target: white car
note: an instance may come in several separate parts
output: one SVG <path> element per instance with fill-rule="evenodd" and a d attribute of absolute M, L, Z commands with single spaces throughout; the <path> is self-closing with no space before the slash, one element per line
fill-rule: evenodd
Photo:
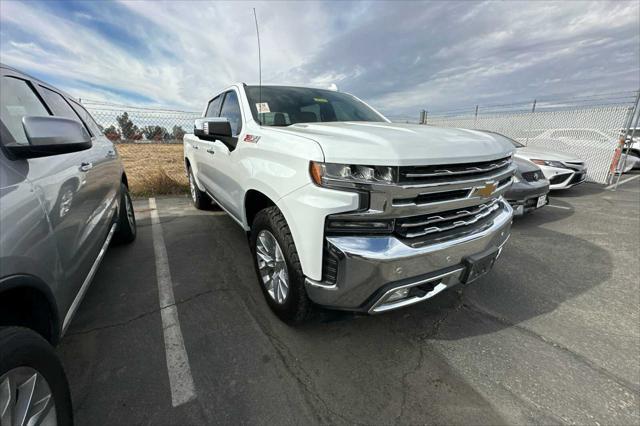
<path fill-rule="evenodd" d="M 515 156 L 532 162 L 539 166 L 543 173 L 545 178 L 549 181 L 549 190 L 567 189 L 584 182 L 587 175 L 587 170 L 584 161 L 568 155 L 545 149 L 526 146 L 512 139 L 509 139 L 517 149 Z"/>
<path fill-rule="evenodd" d="M 586 156 L 602 158 L 609 160 L 613 160 L 621 133 L 615 130 L 607 132 L 601 130 L 588 128 L 556 128 L 558 129 L 536 130 L 529 131 L 532 135 L 527 146 L 552 146 L 556 149 L 563 152 L 578 152 Z M 637 157 L 629 156 L 624 166 L 623 173 L 627 173 L 632 169 L 639 166 Z M 619 169 L 624 165 L 619 161 L 618 166 Z"/>
<path fill-rule="evenodd" d="M 510 187 L 515 169 L 512 163 L 513 146 L 505 137 L 464 129 L 442 129 L 421 125 L 395 124 L 352 95 L 335 91 L 285 86 L 248 86 L 242 83 L 233 85 L 209 101 L 201 119 L 196 120 L 194 133 L 184 136 L 184 157 L 194 205 L 203 209 L 212 199 L 247 232 L 260 285 L 271 309 L 286 322 L 304 321 L 314 303 L 336 309 L 378 313 L 423 301 L 459 283 L 469 283 L 490 270 L 509 237 L 513 211 L 502 195 Z"/>

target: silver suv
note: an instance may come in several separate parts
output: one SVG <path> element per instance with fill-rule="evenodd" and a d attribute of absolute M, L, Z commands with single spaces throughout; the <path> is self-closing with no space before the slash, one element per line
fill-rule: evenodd
<path fill-rule="evenodd" d="M 0 64 L 0 395 L 0 424 L 72 424 L 71 400 L 65 375 L 53 349 L 67 328 L 87 289 L 109 244 L 113 240 L 124 243 L 132 242 L 136 236 L 136 224 L 124 170 L 114 145 L 103 134 L 88 112 L 74 99 L 53 87 L 9 67 Z"/>

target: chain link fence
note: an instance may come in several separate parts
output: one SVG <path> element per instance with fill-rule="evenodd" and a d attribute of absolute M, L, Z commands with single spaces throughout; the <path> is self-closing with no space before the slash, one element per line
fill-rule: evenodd
<path fill-rule="evenodd" d="M 193 130 L 194 119 L 201 117 L 200 112 L 141 107 L 88 100 L 81 100 L 108 138 L 119 144 L 118 151 L 127 173 L 129 188 L 134 196 L 144 196 L 164 194 L 179 194 L 188 192 L 188 183 L 185 173 L 182 142 L 184 134 Z"/>
<path fill-rule="evenodd" d="M 201 117 L 201 112 L 150 108 L 125 105 L 89 100 L 81 100 L 83 104 L 102 128 L 106 136 L 113 141 L 123 143 L 181 143 L 185 132 L 192 132 L 194 119 Z"/>
<path fill-rule="evenodd" d="M 488 106 L 476 106 L 472 108 L 433 113 L 422 110 L 421 123 L 442 127 L 454 127 L 498 132 L 514 139 L 527 146 L 564 153 L 585 161 L 588 169 L 587 180 L 599 183 L 606 183 L 610 176 L 610 168 L 617 149 L 620 141 L 627 133 L 638 104 L 639 92 L 632 91 L 570 98 L 545 98 L 530 102 Z"/>

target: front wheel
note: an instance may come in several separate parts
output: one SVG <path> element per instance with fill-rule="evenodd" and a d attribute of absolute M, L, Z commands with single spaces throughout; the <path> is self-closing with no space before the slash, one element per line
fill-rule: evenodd
<path fill-rule="evenodd" d="M 255 217 L 251 230 L 250 243 L 253 254 L 255 267 L 262 290 L 271 309 L 279 318 L 288 323 L 301 323 L 309 317 L 312 308 L 312 304 L 307 295 L 304 285 L 305 278 L 291 233 L 284 217 L 276 206 L 261 210 Z"/>
<path fill-rule="evenodd" d="M 118 214 L 117 230 L 114 236 L 114 240 L 116 243 L 125 244 L 133 242 L 135 240 L 137 233 L 137 228 L 134 210 L 131 198 L 127 186 L 123 183 L 121 183 L 120 193 L 121 195 L 120 206 Z"/>
<path fill-rule="evenodd" d="M 188 175 L 190 191 L 191 198 L 193 203 L 196 208 L 201 210 L 205 210 L 211 206 L 211 200 L 207 194 L 199 189 L 196 183 L 191 167 L 188 167 Z"/>
<path fill-rule="evenodd" d="M 50 344 L 38 334 L 26 328 L 14 327 L 1 327 L 0 335 L 0 424 L 9 426 L 18 425 L 73 425 L 72 407 L 68 383 L 61 364 Z"/>

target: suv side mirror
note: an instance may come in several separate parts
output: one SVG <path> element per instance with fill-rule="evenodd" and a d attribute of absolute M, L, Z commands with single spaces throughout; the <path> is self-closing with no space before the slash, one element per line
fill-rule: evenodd
<path fill-rule="evenodd" d="M 224 140 L 232 137 L 232 131 L 229 119 L 216 117 L 204 117 L 206 118 L 196 119 L 194 125 L 194 135 L 203 139 L 209 140 L 213 140 L 217 139 Z"/>
<path fill-rule="evenodd" d="M 22 122 L 29 145 L 13 143 L 5 145 L 6 149 L 12 154 L 19 158 L 32 158 L 55 155 L 74 152 L 85 150 L 91 148 L 92 144 L 90 136 L 83 124 L 76 120 L 66 118 L 50 116 L 24 116 Z"/>

